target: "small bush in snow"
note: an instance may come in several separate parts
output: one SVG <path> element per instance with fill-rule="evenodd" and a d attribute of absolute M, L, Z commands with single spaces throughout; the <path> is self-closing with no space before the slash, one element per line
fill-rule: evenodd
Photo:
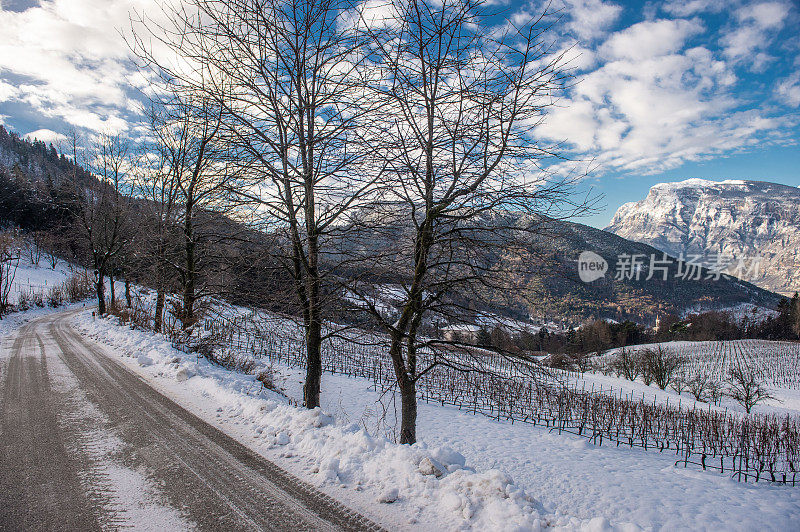
<path fill-rule="evenodd" d="M 56 308 L 64 304 L 65 300 L 63 290 L 61 286 L 54 286 L 48 290 L 47 297 L 47 301 L 48 305 L 52 308 Z"/>
<path fill-rule="evenodd" d="M 628 350 L 622 348 L 618 354 L 613 358 L 609 364 L 609 368 L 616 374 L 632 381 L 638 377 L 641 371 L 641 366 L 636 356 L 635 356 Z"/>
<path fill-rule="evenodd" d="M 774 398 L 761 383 L 757 381 L 754 373 L 750 369 L 744 368 L 741 364 L 729 369 L 728 388 L 725 394 L 743 406 L 748 414 L 749 414 L 754 406 L 763 401 Z"/>
<path fill-rule="evenodd" d="M 640 362 L 642 366 L 642 375 L 646 385 L 653 381 L 662 390 L 672 383 L 678 372 L 684 364 L 684 360 L 678 355 L 659 346 L 654 349 L 645 349 L 640 352 Z"/>
<path fill-rule="evenodd" d="M 31 295 L 29 292 L 21 291 L 18 297 L 16 308 L 20 311 L 24 311 L 28 310 L 32 308 Z"/>
<path fill-rule="evenodd" d="M 256 380 L 260 382 L 264 388 L 277 392 L 283 395 L 284 391 L 277 384 L 275 378 L 275 373 L 273 367 L 267 367 L 260 370 L 256 376 Z"/>

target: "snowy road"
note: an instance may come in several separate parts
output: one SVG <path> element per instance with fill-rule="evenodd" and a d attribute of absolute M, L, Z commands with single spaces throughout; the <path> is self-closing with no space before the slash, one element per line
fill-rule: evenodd
<path fill-rule="evenodd" d="M 156 530 L 210 529 L 221 530 L 377 530 L 376 525 L 289 474 L 190 413 L 156 391 L 74 331 L 69 324 L 70 313 L 61 313 L 34 320 L 3 341 L 0 369 L 0 530 L 89 530 L 128 527 Z"/>

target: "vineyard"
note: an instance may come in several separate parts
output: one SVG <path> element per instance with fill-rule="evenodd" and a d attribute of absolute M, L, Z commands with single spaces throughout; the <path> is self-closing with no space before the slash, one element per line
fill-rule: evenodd
<path fill-rule="evenodd" d="M 419 398 L 427 402 L 453 406 L 466 411 L 512 422 L 522 422 L 588 438 L 592 444 L 634 447 L 673 454 L 676 465 L 716 471 L 745 482 L 767 481 L 795 486 L 799 481 L 796 470 L 800 464 L 800 422 L 796 416 L 768 414 L 738 415 L 711 409 L 683 408 L 586 390 L 578 387 L 567 373 L 548 371 L 528 360 L 503 357 L 471 350 L 445 352 L 428 350 L 420 351 L 420 365 L 448 362 L 435 366 L 418 384 Z M 304 338 L 292 321 L 277 316 L 252 314 L 244 315 L 207 317 L 189 337 L 177 334 L 172 337 L 175 346 L 188 352 L 209 341 L 255 359 L 266 359 L 296 368 L 304 366 Z M 346 334 L 331 337 L 326 341 L 323 356 L 324 371 L 368 379 L 380 390 L 392 388 L 395 379 L 385 345 L 379 336 L 351 331 Z M 784 349 L 772 354 L 765 347 L 758 351 L 757 366 L 766 375 L 797 383 L 788 371 L 797 364 L 796 352 L 790 343 Z M 725 365 L 739 359 L 750 361 L 755 357 L 745 355 L 748 345 L 731 343 L 724 346 L 725 359 L 712 365 L 716 351 L 696 352 L 692 364 L 719 372 L 725 372 Z M 778 360 L 780 370 L 770 372 L 769 360 Z"/>
<path fill-rule="evenodd" d="M 682 342 L 659 344 L 665 350 L 680 357 L 684 362 L 681 372 L 685 378 L 700 374 L 720 382 L 725 381 L 730 369 L 741 365 L 748 368 L 760 382 L 773 387 L 798 390 L 800 386 L 800 343 L 758 340 L 732 340 L 730 341 Z M 642 349 L 653 346 L 638 346 Z M 629 348 L 634 352 L 637 347 Z"/>

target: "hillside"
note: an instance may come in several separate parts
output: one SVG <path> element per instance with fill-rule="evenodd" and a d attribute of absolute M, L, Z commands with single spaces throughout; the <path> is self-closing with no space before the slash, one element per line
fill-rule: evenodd
<path fill-rule="evenodd" d="M 711 264 L 721 257 L 730 257 L 732 262 L 742 258 L 760 257 L 759 271 L 752 278 L 753 283 L 768 290 L 789 295 L 800 289 L 800 188 L 760 181 L 726 181 L 716 182 L 697 179 L 690 179 L 682 182 L 658 184 L 652 187 L 645 199 L 621 206 L 606 229 L 622 237 L 645 243 L 675 256 L 703 255 L 704 264 Z"/>
<path fill-rule="evenodd" d="M 695 275 L 682 278 L 679 262 L 670 256 L 663 265 L 667 273 L 665 281 L 663 271 L 656 269 L 648 281 L 651 257 L 658 261 L 663 260 L 663 253 L 650 245 L 635 242 L 610 233 L 580 224 L 565 222 L 554 222 L 555 238 L 542 238 L 531 247 L 531 257 L 540 257 L 548 267 L 528 280 L 525 297 L 529 300 L 532 314 L 559 315 L 578 315 L 597 318 L 626 319 L 648 323 L 658 314 L 679 314 L 698 309 L 723 309 L 746 303 L 773 308 L 778 299 L 776 295 L 746 282 L 724 277 L 717 279 L 706 270 L 699 272 L 700 279 L 694 279 Z M 586 250 L 596 253 L 608 262 L 608 270 L 602 278 L 588 283 L 581 281 L 578 274 L 578 256 Z M 640 256 L 642 267 L 638 276 L 625 266 L 626 256 Z"/>

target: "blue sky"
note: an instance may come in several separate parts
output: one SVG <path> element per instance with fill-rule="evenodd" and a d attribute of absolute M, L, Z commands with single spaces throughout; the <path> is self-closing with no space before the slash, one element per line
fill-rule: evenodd
<path fill-rule="evenodd" d="M 560 143 L 573 162 L 559 166 L 563 172 L 589 172 L 581 186 L 605 195 L 600 212 L 580 221 L 603 228 L 621 203 L 642 199 L 654 183 L 697 177 L 708 179 L 759 179 L 800 186 L 800 8 L 795 0 L 699 0 L 635 2 L 591 0 L 553 0 L 552 6 L 560 10 L 561 19 L 550 36 L 556 49 L 566 51 L 578 83 L 565 94 L 537 133 L 544 140 Z M 118 130 L 134 138 L 144 132 L 137 90 L 147 86 L 147 79 L 132 67 L 122 33 L 129 27 L 129 14 L 133 9 L 158 18 L 158 0 L 0 0 L 0 122 L 18 133 L 56 142 L 74 126 L 90 134 Z M 511 2 L 499 7 L 515 17 L 523 18 L 542 11 L 545 1 Z"/>

